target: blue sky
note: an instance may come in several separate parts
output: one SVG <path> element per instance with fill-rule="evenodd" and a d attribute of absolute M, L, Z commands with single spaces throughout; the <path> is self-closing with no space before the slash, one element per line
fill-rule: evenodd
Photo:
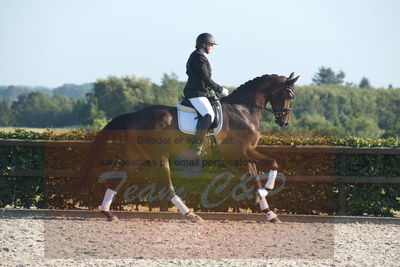
<path fill-rule="evenodd" d="M 235 0 L 201 1 L 163 0 L 117 0 L 113 1 L 91 0 L 0 0 L 0 85 L 23 85 L 56 87 L 66 83 L 82 84 L 112 75 L 121 76 L 133 74 L 140 77 L 147 77 L 158 83 L 163 74 L 175 72 L 181 80 L 186 80 L 185 67 L 186 60 L 194 48 L 194 40 L 200 32 L 210 32 L 214 34 L 219 44 L 210 56 L 215 81 L 226 86 L 236 86 L 259 75 L 274 73 L 287 76 L 293 71 L 301 76 L 298 85 L 311 84 L 311 78 L 321 65 L 330 67 L 335 71 L 343 70 L 346 74 L 345 81 L 358 84 L 363 76 L 367 77 L 373 86 L 378 87 L 392 85 L 400 88 L 400 15 L 400 1 L 394 0 L 303 0 L 299 1 L 291 0 L 270 1 L 254 0 L 243 1 Z"/>

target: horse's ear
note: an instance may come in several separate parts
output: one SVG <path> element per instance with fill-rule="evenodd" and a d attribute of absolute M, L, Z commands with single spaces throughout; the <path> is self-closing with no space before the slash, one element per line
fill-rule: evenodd
<path fill-rule="evenodd" d="M 292 79 L 294 76 L 294 72 L 292 72 L 289 77 L 288 79 Z"/>
<path fill-rule="evenodd" d="M 290 86 L 294 84 L 298 79 L 300 76 L 298 76 L 294 78 L 292 77 L 293 78 L 289 77 L 286 81 L 286 84 Z"/>

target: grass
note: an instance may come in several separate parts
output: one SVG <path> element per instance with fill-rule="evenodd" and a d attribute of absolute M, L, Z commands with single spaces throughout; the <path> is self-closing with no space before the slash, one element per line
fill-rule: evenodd
<path fill-rule="evenodd" d="M 41 128 L 23 127 L 0 127 L 0 131 L 11 132 L 15 130 L 16 129 L 21 129 L 26 131 L 30 131 L 34 132 L 41 133 L 48 131 L 51 131 L 57 134 L 60 134 L 68 132 L 74 129 L 80 128 L 80 126 L 71 126 L 68 128 Z"/>

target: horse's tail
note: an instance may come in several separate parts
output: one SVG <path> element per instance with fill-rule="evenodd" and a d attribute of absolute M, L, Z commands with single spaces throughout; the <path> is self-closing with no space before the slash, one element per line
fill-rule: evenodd
<path fill-rule="evenodd" d="M 126 130 L 126 125 L 125 120 L 122 119 L 123 115 L 113 119 L 97 134 L 94 140 L 90 145 L 87 152 L 85 157 L 84 162 L 81 166 L 78 172 L 77 178 L 72 184 L 68 186 L 68 190 L 77 191 L 81 191 L 91 184 L 89 182 L 93 181 L 93 177 L 95 168 L 105 151 L 107 141 L 117 138 L 119 130 Z"/>

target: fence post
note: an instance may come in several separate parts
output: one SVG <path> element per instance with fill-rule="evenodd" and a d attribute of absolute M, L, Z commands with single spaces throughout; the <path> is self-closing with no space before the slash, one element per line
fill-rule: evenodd
<path fill-rule="evenodd" d="M 338 185 L 338 206 L 339 204 L 338 211 L 337 210 L 338 215 L 347 215 L 347 186 L 345 183 L 339 182 Z M 340 169 L 341 172 L 345 173 L 347 166 L 347 158 L 346 154 L 340 154 L 339 157 L 339 161 L 340 161 L 339 165 Z"/>

